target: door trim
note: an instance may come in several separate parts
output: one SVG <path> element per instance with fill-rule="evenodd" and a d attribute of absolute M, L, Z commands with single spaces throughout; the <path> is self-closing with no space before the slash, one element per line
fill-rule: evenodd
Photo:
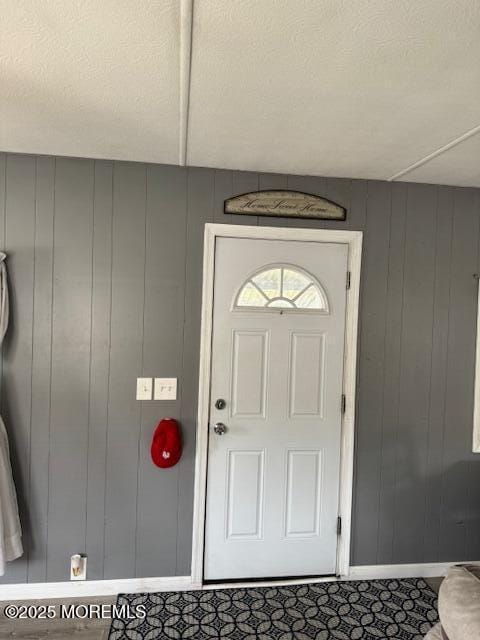
<path fill-rule="evenodd" d="M 208 432 L 213 305 L 215 244 L 218 237 L 334 243 L 348 244 L 347 267 L 351 274 L 350 287 L 347 294 L 346 311 L 343 392 L 347 399 L 342 421 L 340 472 L 339 514 L 342 519 L 342 530 L 337 547 L 337 576 L 348 576 L 350 565 L 351 520 L 353 489 L 353 464 L 358 318 L 361 260 L 363 232 L 356 231 L 232 225 L 207 223 L 205 227 L 204 240 L 203 275 L 199 385 L 196 443 L 191 576 L 193 586 L 203 585 L 204 534 L 206 511 L 206 496 Z"/>

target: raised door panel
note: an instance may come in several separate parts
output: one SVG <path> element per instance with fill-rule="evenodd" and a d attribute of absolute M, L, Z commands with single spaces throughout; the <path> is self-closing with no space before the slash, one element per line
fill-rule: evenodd
<path fill-rule="evenodd" d="M 323 418 L 323 414 L 325 390 L 325 350 L 326 338 L 324 333 L 293 333 L 291 337 L 289 383 L 289 391 L 290 417 L 304 417 Z"/>
<path fill-rule="evenodd" d="M 306 451 L 290 450 L 287 454 L 287 467 L 286 474 L 287 480 L 285 517 L 285 534 L 286 538 L 299 537 L 311 537 L 320 535 L 322 479 L 322 451 Z"/>
<path fill-rule="evenodd" d="M 227 539 L 261 539 L 263 534 L 264 486 L 264 462 L 265 454 L 263 450 L 256 451 L 229 451 L 228 455 L 227 484 Z"/>
<path fill-rule="evenodd" d="M 268 346 L 268 331 L 248 331 L 234 330 L 233 335 L 232 358 L 232 388 L 231 392 L 232 404 L 232 417 L 265 418 Z"/>

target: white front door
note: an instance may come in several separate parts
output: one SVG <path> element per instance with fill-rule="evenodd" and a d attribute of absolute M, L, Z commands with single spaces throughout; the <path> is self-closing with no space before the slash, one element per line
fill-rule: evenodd
<path fill-rule="evenodd" d="M 347 258 L 348 248 L 345 244 L 229 238 L 216 238 L 215 267 L 206 515 L 204 567 L 204 578 L 208 580 L 260 578 L 335 574 L 336 565 L 341 433 L 341 405 L 344 351 Z"/>

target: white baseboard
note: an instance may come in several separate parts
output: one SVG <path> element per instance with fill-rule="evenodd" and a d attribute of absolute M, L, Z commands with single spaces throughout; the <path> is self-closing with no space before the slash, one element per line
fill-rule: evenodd
<path fill-rule="evenodd" d="M 254 587 L 286 584 L 317 583 L 337 580 L 333 577 L 310 579 L 302 579 L 246 583 L 230 583 L 210 585 L 203 585 L 193 582 L 189 575 L 179 577 L 165 577 L 130 579 L 41 583 L 17 584 L 8 584 L 0 585 L 0 601 L 65 598 L 100 596 L 109 596 L 121 593 L 138 593 L 168 591 L 180 591 L 200 589 Z M 453 561 L 446 563 L 434 563 L 412 564 L 356 566 L 351 566 L 347 577 L 343 576 L 339 580 L 367 580 L 416 577 L 439 577 L 445 575 L 449 567 L 455 564 L 475 564 L 480 565 L 480 561 L 460 562 Z"/>
<path fill-rule="evenodd" d="M 407 578 L 420 577 L 424 578 L 444 576 L 449 568 L 453 565 L 458 564 L 480 564 L 480 561 L 463 561 L 457 562 L 454 561 L 445 563 L 431 563 L 388 565 L 351 566 L 349 570 L 348 579 L 353 580 L 385 579 L 394 578 Z"/>
<path fill-rule="evenodd" d="M 189 575 L 179 577 L 166 577 L 152 578 L 85 581 L 17 584 L 8 584 L 0 585 L 0 601 L 65 598 L 116 595 L 120 593 L 134 593 L 168 591 L 181 591 L 195 588 Z"/>

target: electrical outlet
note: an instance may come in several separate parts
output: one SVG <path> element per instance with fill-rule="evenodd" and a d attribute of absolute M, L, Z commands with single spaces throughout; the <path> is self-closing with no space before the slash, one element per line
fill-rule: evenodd
<path fill-rule="evenodd" d="M 71 556 L 70 567 L 70 580 L 75 581 L 86 580 L 87 564 L 87 557 L 80 554 L 75 554 Z"/>
<path fill-rule="evenodd" d="M 137 378 L 136 399 L 139 400 L 152 400 L 152 378 Z"/>
<path fill-rule="evenodd" d="M 154 397 L 155 400 L 176 400 L 177 394 L 177 378 L 155 378 Z"/>

